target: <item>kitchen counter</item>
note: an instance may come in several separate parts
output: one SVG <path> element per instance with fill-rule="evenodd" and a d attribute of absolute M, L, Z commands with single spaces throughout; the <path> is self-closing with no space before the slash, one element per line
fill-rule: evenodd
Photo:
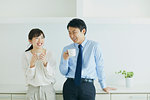
<path fill-rule="evenodd" d="M 110 94 L 143 94 L 147 93 L 146 94 L 150 93 L 150 84 L 149 86 L 147 85 L 140 85 L 136 86 L 133 87 L 129 88 L 128 88 L 121 86 L 110 86 L 113 87 L 117 88 L 117 90 L 110 91 Z M 3 92 L 3 94 L 5 93 L 9 94 L 7 93 L 21 93 L 25 94 L 27 89 L 28 88 L 24 85 L 5 85 L 1 84 L 0 87 L 0 91 L 1 95 Z M 106 94 L 105 92 L 100 89 L 97 89 L 96 93 L 99 94 Z M 56 90 L 56 94 L 61 94 L 62 92 L 62 90 Z"/>

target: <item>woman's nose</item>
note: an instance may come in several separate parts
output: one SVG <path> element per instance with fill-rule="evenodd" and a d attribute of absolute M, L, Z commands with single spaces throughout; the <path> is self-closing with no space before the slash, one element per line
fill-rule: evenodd
<path fill-rule="evenodd" d="M 41 42 L 41 39 L 39 37 L 38 42 Z"/>

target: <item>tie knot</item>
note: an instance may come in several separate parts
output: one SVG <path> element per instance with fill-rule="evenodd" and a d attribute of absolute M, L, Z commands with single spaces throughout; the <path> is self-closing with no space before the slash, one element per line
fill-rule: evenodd
<path fill-rule="evenodd" d="M 82 45 L 80 45 L 82 44 L 78 45 L 78 48 L 81 49 Z"/>

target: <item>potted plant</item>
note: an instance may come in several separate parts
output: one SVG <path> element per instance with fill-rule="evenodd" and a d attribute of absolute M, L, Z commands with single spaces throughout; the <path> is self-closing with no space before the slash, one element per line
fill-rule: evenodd
<path fill-rule="evenodd" d="M 126 83 L 126 87 L 128 88 L 132 86 L 132 81 L 131 83 L 134 73 L 132 72 L 128 72 L 124 70 L 122 71 L 121 69 L 118 73 L 117 71 L 116 74 L 120 74 L 124 75 Z"/>

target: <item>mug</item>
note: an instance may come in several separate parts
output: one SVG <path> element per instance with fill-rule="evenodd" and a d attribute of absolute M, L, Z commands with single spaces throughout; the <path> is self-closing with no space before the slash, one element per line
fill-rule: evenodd
<path fill-rule="evenodd" d="M 76 56 L 76 49 L 68 49 L 69 58 L 70 57 Z"/>

